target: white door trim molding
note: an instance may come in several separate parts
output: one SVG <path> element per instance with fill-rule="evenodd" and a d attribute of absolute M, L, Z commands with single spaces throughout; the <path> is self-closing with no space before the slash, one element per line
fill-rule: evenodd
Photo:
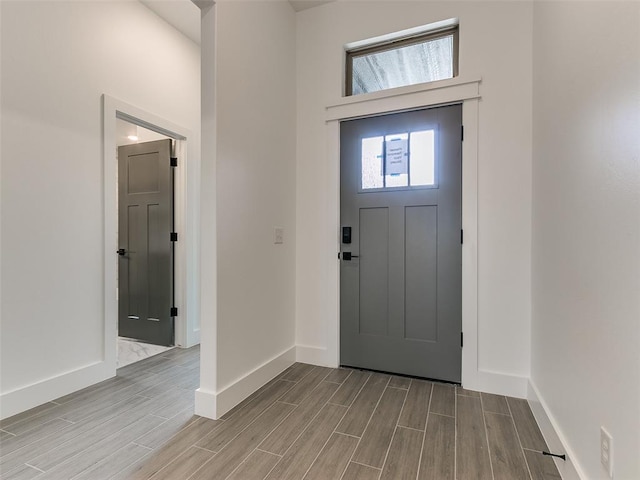
<path fill-rule="evenodd" d="M 457 77 L 452 79 L 385 90 L 372 93 L 346 97 L 334 102 L 326 107 L 326 115 L 325 120 L 328 122 L 336 120 L 341 121 L 361 117 L 371 116 L 449 103 L 457 103 L 467 100 L 480 98 L 479 87 L 481 80 L 477 79 L 465 80 Z"/>
<path fill-rule="evenodd" d="M 331 201 L 329 207 L 331 214 L 327 229 L 337 234 L 328 236 L 327 252 L 334 258 L 339 250 L 339 219 L 340 205 L 339 186 L 340 140 L 340 121 L 369 116 L 380 115 L 453 103 L 462 103 L 463 113 L 464 137 L 462 148 L 463 163 L 462 182 L 463 197 L 462 218 L 464 241 L 462 248 L 462 326 L 464 334 L 464 346 L 462 352 L 462 384 L 467 388 L 511 395 L 524 398 L 527 390 L 527 379 L 479 370 L 478 357 L 478 148 L 480 79 L 465 80 L 458 78 L 430 84 L 424 84 L 344 98 L 327 106 L 325 119 L 327 124 L 329 181 L 326 187 Z M 328 341 L 325 364 L 334 367 L 340 365 L 339 350 L 339 261 L 333 262 L 329 274 L 330 281 L 326 301 L 334 315 L 328 323 Z"/>
<path fill-rule="evenodd" d="M 144 127 L 178 140 L 178 151 L 181 157 L 176 170 L 175 211 L 175 227 L 180 239 L 176 244 L 175 296 L 179 314 L 176 320 L 175 337 L 176 345 L 187 347 L 200 343 L 198 321 L 199 314 L 198 255 L 198 213 L 194 211 L 189 212 L 187 205 L 198 205 L 199 185 L 198 181 L 200 168 L 199 161 L 193 152 L 194 144 L 192 131 L 125 102 L 104 94 L 103 99 L 103 164 L 104 186 L 104 342 L 103 358 L 107 368 L 115 374 L 117 360 L 116 355 L 116 338 L 118 307 L 116 294 L 117 282 L 117 200 L 116 119 L 119 118 Z M 180 150 L 186 139 L 187 148 Z"/>

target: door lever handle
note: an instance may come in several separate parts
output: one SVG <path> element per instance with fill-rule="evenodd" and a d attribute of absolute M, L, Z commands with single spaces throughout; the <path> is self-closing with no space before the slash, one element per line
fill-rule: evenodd
<path fill-rule="evenodd" d="M 350 252 L 342 252 L 342 260 L 346 261 L 350 261 L 353 258 L 359 258 L 359 256 L 357 255 L 352 255 L 352 253 Z M 339 252 L 338 257 L 340 260 L 340 254 Z"/>
<path fill-rule="evenodd" d="M 127 255 L 126 254 L 126 250 L 123 248 L 121 248 L 116 251 L 116 253 L 121 256 Z"/>

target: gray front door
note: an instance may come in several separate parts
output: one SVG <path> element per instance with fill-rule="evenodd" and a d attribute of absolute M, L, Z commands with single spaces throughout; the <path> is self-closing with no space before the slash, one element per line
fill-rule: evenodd
<path fill-rule="evenodd" d="M 349 366 L 456 382 L 461 380 L 461 105 L 449 106 L 341 122 L 341 211 L 340 364 Z"/>
<path fill-rule="evenodd" d="M 119 323 L 119 336 L 127 337 L 158 345 L 173 346 L 174 336 L 173 318 L 171 312 L 173 298 L 173 245 L 170 235 L 173 224 L 173 180 L 170 162 L 171 139 L 118 147 L 119 247 Z"/>

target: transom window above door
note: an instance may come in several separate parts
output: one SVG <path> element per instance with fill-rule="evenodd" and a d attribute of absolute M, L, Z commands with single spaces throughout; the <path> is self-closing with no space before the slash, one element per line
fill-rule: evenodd
<path fill-rule="evenodd" d="M 375 38 L 358 47 L 347 48 L 346 57 L 346 95 L 356 95 L 399 87 L 452 78 L 458 75 L 458 24 L 451 25 L 453 20 L 439 23 L 449 23 L 447 27 L 430 28 L 419 33 L 408 34 L 398 38 L 403 32 L 380 38 L 388 38 L 377 42 Z"/>
<path fill-rule="evenodd" d="M 391 188 L 424 187 L 436 187 L 435 134 L 435 129 L 410 132 L 404 132 L 382 136 L 362 138 L 361 143 L 361 190 L 375 190 Z"/>

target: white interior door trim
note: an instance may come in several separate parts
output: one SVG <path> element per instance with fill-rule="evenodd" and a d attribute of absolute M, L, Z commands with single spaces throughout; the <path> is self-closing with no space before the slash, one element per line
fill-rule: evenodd
<path fill-rule="evenodd" d="M 481 80 L 467 80 L 454 79 L 433 85 L 425 84 L 345 98 L 327 107 L 326 116 L 328 139 L 328 162 L 329 171 L 327 188 L 331 202 L 329 206 L 331 214 L 327 230 L 336 234 L 328 236 L 326 248 L 330 258 L 335 257 L 340 248 L 339 240 L 340 218 L 340 177 L 340 121 L 367 116 L 380 115 L 406 110 L 431 107 L 448 103 L 462 103 L 464 131 L 462 173 L 462 222 L 464 233 L 464 242 L 462 248 L 462 326 L 464 334 L 464 346 L 462 350 L 462 385 L 472 389 L 487 389 L 487 380 L 478 369 L 478 144 L 480 84 Z M 340 308 L 339 261 L 332 262 L 329 278 L 331 283 L 327 291 L 327 303 L 335 314 L 328 324 L 327 363 L 332 366 L 339 366 L 339 334 Z M 493 391 L 497 388 L 489 386 Z"/>
<path fill-rule="evenodd" d="M 103 98 L 103 137 L 104 215 L 104 347 L 103 357 L 107 367 L 115 373 L 117 360 L 116 353 L 118 303 L 116 294 L 117 282 L 117 223 L 118 219 L 117 202 L 116 119 L 119 118 L 155 131 L 178 141 L 179 162 L 176 171 L 175 208 L 175 229 L 180 234 L 175 251 L 176 268 L 175 273 L 175 298 L 179 313 L 175 328 L 175 344 L 181 346 L 187 347 L 200 343 L 198 321 L 199 314 L 198 233 L 199 224 L 197 211 L 189 212 L 187 205 L 198 205 L 198 181 L 200 168 L 199 161 L 193 153 L 193 135 L 190 130 L 127 103 L 105 94 Z M 187 149 L 183 148 L 186 140 Z"/>
<path fill-rule="evenodd" d="M 419 108 L 480 98 L 479 87 L 481 80 L 477 79 L 466 80 L 456 76 L 456 78 L 423 84 L 413 85 L 353 96 L 344 97 L 327 106 L 325 120 L 329 122 L 335 120 L 341 121 L 354 118 L 371 116 Z"/>

